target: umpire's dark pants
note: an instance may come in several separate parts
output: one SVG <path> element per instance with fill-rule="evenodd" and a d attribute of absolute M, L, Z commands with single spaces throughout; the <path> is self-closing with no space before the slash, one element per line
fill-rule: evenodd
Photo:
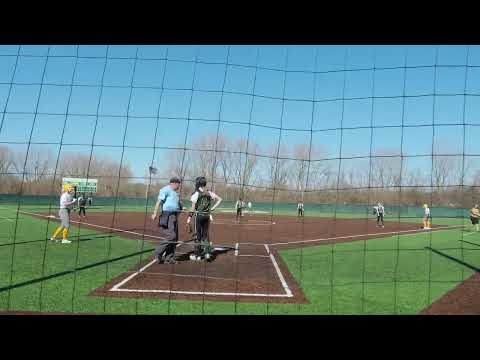
<path fill-rule="evenodd" d="M 175 254 L 175 251 L 178 239 L 178 218 L 176 212 L 167 213 L 165 212 L 160 216 L 164 219 L 160 219 L 159 227 L 163 228 L 163 233 L 167 239 L 161 241 L 155 252 L 155 257 L 159 258 L 163 256 L 166 259 L 173 258 Z"/>

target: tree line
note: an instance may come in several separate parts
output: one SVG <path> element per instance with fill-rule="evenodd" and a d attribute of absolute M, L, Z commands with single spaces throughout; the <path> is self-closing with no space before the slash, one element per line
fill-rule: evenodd
<path fill-rule="evenodd" d="M 325 148 L 318 144 L 288 144 L 262 146 L 246 138 L 233 139 L 223 134 L 212 134 L 201 137 L 187 149 L 180 147 L 169 151 L 167 158 L 159 161 L 157 175 L 143 174 L 144 179 L 140 182 L 129 164 L 121 164 L 115 160 L 95 155 L 76 153 L 65 153 L 59 158 L 50 152 L 40 151 L 30 151 L 27 157 L 25 152 L 14 150 L 6 146 L 0 146 L 0 194 L 48 195 L 59 193 L 62 177 L 97 178 L 98 182 L 97 196 L 145 197 L 147 191 L 153 197 L 170 176 L 178 176 L 185 179 L 182 189 L 182 196 L 186 198 L 193 188 L 193 179 L 197 176 L 206 176 L 212 188 L 227 200 L 234 200 L 241 196 L 252 201 L 306 202 L 364 204 L 380 201 L 390 204 L 416 206 L 426 202 L 441 206 L 465 207 L 479 201 L 480 169 L 476 169 L 461 156 L 431 156 L 431 163 L 428 169 L 423 169 L 415 165 L 410 158 L 396 156 L 395 152 L 387 149 L 362 159 L 327 159 Z"/>

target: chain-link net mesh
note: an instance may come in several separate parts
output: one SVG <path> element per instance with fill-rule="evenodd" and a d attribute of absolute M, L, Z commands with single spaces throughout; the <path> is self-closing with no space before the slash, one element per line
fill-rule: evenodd
<path fill-rule="evenodd" d="M 480 241 L 474 205 L 479 202 L 480 160 L 477 143 L 480 120 L 480 48 L 476 46 L 1 46 L 0 51 L 0 251 L 0 310 L 80 313 L 251 314 L 303 313 L 314 314 L 405 314 L 450 311 L 449 295 L 462 299 L 469 295 L 456 285 L 477 289 Z M 212 261 L 190 261 L 196 235 L 184 229 L 198 176 L 207 178 L 207 189 L 222 199 L 209 222 L 209 239 L 216 254 Z M 178 193 L 184 206 L 177 218 L 179 235 L 171 241 L 152 216 L 160 193 L 174 175 L 182 180 Z M 71 197 L 88 199 L 83 217 L 76 204 L 71 204 L 69 233 L 56 235 L 72 243 L 50 240 L 63 219 L 59 207 L 64 177 L 98 181 L 96 192 L 75 193 Z M 155 248 L 164 243 L 174 244 L 176 264 L 157 263 Z M 480 310 L 480 303 L 471 308 L 457 306 L 456 312 Z"/>

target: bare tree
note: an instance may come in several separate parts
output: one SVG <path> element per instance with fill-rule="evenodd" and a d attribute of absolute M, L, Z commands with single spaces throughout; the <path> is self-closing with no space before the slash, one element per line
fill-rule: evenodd
<path fill-rule="evenodd" d="M 289 179 L 288 162 L 289 148 L 284 144 L 270 146 L 270 153 L 275 155 L 268 158 L 267 164 L 268 164 L 267 174 L 267 178 L 268 186 L 273 189 L 283 189 L 287 188 L 288 180 Z"/>
<path fill-rule="evenodd" d="M 437 191 L 444 191 L 450 185 L 459 185 L 462 180 L 464 176 L 464 172 L 462 169 L 462 161 L 461 156 L 433 156 L 432 171 L 432 175 L 433 185 Z"/>
<path fill-rule="evenodd" d="M 5 174 L 10 172 L 15 168 L 13 154 L 9 148 L 4 146 L 0 146 L 0 174 Z"/>
<path fill-rule="evenodd" d="M 53 157 L 51 151 L 43 151 L 40 149 L 31 149 L 26 163 L 25 172 L 25 180 L 36 183 L 43 180 L 47 178 L 51 172 L 51 168 L 53 161 Z"/>
<path fill-rule="evenodd" d="M 167 173 L 172 176 L 176 176 L 185 179 L 187 176 L 187 172 L 189 168 L 191 161 L 191 157 L 189 152 L 183 149 L 176 149 L 169 152 L 168 161 L 169 166 L 168 167 Z"/>

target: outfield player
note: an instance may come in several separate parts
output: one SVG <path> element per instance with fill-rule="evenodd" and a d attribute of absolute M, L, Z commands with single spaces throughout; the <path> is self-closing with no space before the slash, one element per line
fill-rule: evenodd
<path fill-rule="evenodd" d="M 303 202 L 299 202 L 301 203 L 298 203 L 297 208 L 297 217 L 304 217 L 304 206 Z"/>
<path fill-rule="evenodd" d="M 431 215 L 429 206 L 426 204 L 423 205 L 424 209 L 423 228 L 423 229 L 430 230 L 431 228 Z"/>
<path fill-rule="evenodd" d="M 155 220 L 160 209 L 159 226 L 164 229 L 166 239 L 160 243 L 155 252 L 155 255 L 159 264 L 165 263 L 170 264 L 176 264 L 175 251 L 178 240 L 178 215 L 182 209 L 178 192 L 181 182 L 179 178 L 175 177 L 170 179 L 170 183 L 162 188 L 159 193 L 157 202 L 151 218 Z"/>
<path fill-rule="evenodd" d="M 243 216 L 243 212 L 244 204 L 242 197 L 240 197 L 237 201 L 235 205 L 236 211 L 236 219 L 238 223 L 240 221 L 240 217 Z"/>
<path fill-rule="evenodd" d="M 220 197 L 213 192 L 206 189 L 207 182 L 205 177 L 197 177 L 195 183 L 195 190 L 191 197 L 192 207 L 187 220 L 187 226 L 190 226 L 193 216 L 195 216 L 194 224 L 196 236 L 195 237 L 195 246 L 194 253 L 190 255 L 190 259 L 198 261 L 204 259 L 208 261 L 212 256 L 212 250 L 211 243 L 209 239 L 209 225 L 212 218 L 211 213 L 218 207 L 222 200 Z"/>
<path fill-rule="evenodd" d="M 385 210 L 383 204 L 382 204 L 379 202 L 374 208 L 377 218 L 377 227 L 384 227 L 384 216 Z"/>
<path fill-rule="evenodd" d="M 479 231 L 479 222 L 480 214 L 479 205 L 477 204 L 471 209 L 470 219 L 471 219 L 472 227 L 473 229 L 474 227 L 477 232 Z"/>
<path fill-rule="evenodd" d="M 73 194 L 75 190 L 73 186 L 69 184 L 64 185 L 64 190 L 60 198 L 60 202 L 59 217 L 61 221 L 61 225 L 57 228 L 50 239 L 52 241 L 56 241 L 56 238 L 63 229 L 61 244 L 68 244 L 72 242 L 68 240 L 68 233 L 70 225 L 70 213 L 73 206 L 77 200 L 73 198 Z"/>

